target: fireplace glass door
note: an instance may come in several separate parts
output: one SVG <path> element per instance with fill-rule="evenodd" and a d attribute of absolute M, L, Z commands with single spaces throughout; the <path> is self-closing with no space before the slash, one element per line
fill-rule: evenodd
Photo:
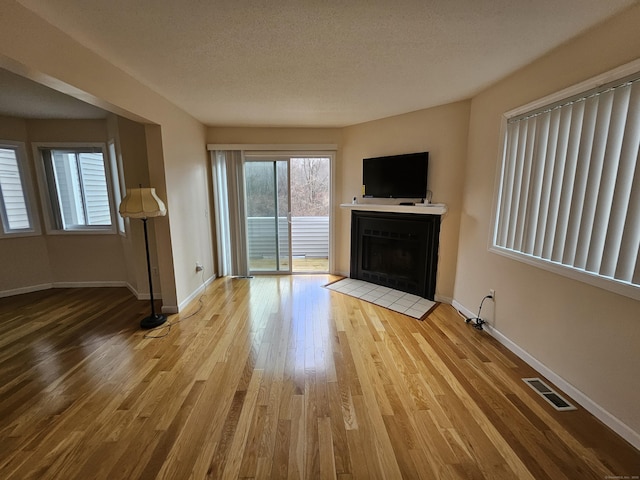
<path fill-rule="evenodd" d="M 351 248 L 351 277 L 420 296 L 434 300 L 438 254 L 440 219 L 439 215 L 376 212 L 352 210 Z"/>

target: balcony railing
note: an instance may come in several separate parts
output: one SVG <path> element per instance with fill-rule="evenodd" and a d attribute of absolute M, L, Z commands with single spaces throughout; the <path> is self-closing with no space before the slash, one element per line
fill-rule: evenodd
<path fill-rule="evenodd" d="M 321 258 L 328 258 L 329 250 L 329 216 L 325 217 L 291 217 L 292 249 L 292 257 Z M 249 253 L 251 258 L 275 257 L 276 251 L 274 242 L 275 236 L 275 222 L 273 217 L 248 217 L 248 231 Z M 278 221 L 280 252 L 281 256 L 288 256 L 287 217 L 279 217 Z"/>

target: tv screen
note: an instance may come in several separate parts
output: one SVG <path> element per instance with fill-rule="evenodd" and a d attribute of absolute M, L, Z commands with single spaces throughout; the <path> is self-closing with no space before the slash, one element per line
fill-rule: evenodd
<path fill-rule="evenodd" d="M 427 190 L 428 166 L 428 152 L 415 153 L 363 159 L 363 197 L 368 198 L 425 198 Z"/>

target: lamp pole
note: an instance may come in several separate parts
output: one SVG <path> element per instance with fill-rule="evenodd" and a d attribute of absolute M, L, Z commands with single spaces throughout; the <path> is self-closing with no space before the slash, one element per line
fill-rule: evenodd
<path fill-rule="evenodd" d="M 147 217 L 142 218 L 144 228 L 144 232 L 148 273 L 151 308 L 151 315 L 143 319 L 140 326 L 144 329 L 149 329 L 154 328 L 162 324 L 166 321 L 166 317 L 161 314 L 156 314 L 155 309 L 153 291 L 152 276 L 149 247 L 147 225 Z"/>

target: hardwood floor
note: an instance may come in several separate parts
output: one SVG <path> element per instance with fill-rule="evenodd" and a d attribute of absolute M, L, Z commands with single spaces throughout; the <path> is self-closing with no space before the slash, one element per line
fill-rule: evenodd
<path fill-rule="evenodd" d="M 307 257 L 293 257 L 292 262 L 292 272 L 299 273 L 327 273 L 329 270 L 329 258 Z M 249 262 L 249 267 L 251 271 L 258 272 L 272 272 L 276 271 L 276 258 L 251 258 Z M 288 270 L 289 259 L 284 257 L 281 261 L 281 270 Z"/>
<path fill-rule="evenodd" d="M 215 280 L 200 299 L 179 315 L 171 316 L 172 329 L 152 333 L 163 338 L 148 338 L 136 326 L 148 312 L 148 303 L 135 301 L 126 289 L 68 289 L 47 291 L 0 299 L 0 478 L 7 479 L 227 479 L 243 478 L 372 479 L 601 479 L 640 475 L 640 453 L 583 410 L 557 413 L 520 380 L 537 374 L 486 334 L 469 327 L 450 306 L 440 305 L 422 322 L 323 288 L 334 276 L 283 276 Z"/>

